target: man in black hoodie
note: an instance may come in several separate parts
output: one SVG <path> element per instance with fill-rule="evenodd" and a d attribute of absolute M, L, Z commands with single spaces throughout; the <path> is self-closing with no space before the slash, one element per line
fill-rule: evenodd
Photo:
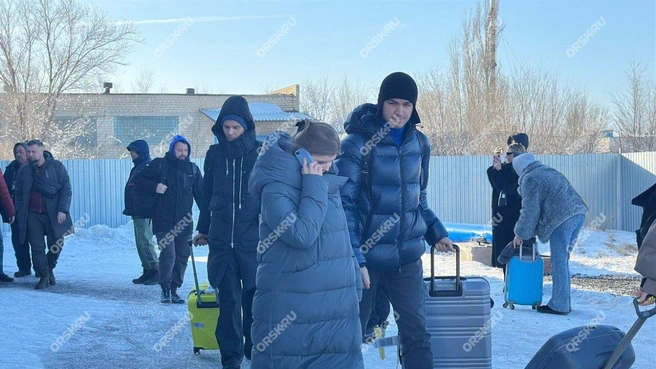
<path fill-rule="evenodd" d="M 182 284 L 190 254 L 189 241 L 193 232 L 193 221 L 192 208 L 194 199 L 202 212 L 203 206 L 202 201 L 203 179 L 199 169 L 196 164 L 190 161 L 191 145 L 184 136 L 176 135 L 171 141 L 169 150 L 163 158 L 156 158 L 144 168 L 139 173 L 135 178 L 135 184 L 137 188 L 145 193 L 157 194 L 152 218 L 153 232 L 156 236 L 160 250 L 159 261 L 159 283 L 161 287 L 161 303 L 183 304 L 185 301 L 177 294 L 177 290 Z"/>
<path fill-rule="evenodd" d="M 30 164 L 20 167 L 16 176 L 14 199 L 16 206 L 16 215 L 21 243 L 29 240 L 35 270 L 40 274 L 40 279 L 34 289 L 44 289 L 55 284 L 56 280 L 53 271 L 56 266 L 63 247 L 63 237 L 74 232 L 73 224 L 69 213 L 72 196 L 71 186 L 67 170 L 60 161 L 53 159 L 52 154 L 44 150 L 42 141 L 32 140 L 27 143 L 28 148 L 27 153 Z"/>
<path fill-rule="evenodd" d="M 11 237 L 17 263 L 18 271 L 14 273 L 14 276 L 18 278 L 30 275 L 32 266 L 29 245 L 28 241 L 20 242 L 20 238 L 18 226 L 18 222 L 13 222 L 11 225 L 12 239 Z M 16 181 L 16 176 L 18 169 L 27 163 L 27 144 L 24 142 L 19 142 L 14 145 L 13 150 L 15 159 L 5 168 L 4 177 L 5 181 L 15 206 L 14 192 Z"/>
<path fill-rule="evenodd" d="M 220 143 L 211 146 L 206 155 L 205 163 L 204 202 L 208 204 L 206 213 L 201 211 L 195 244 L 209 243 L 208 274 L 211 285 L 219 291 L 220 314 L 216 334 L 220 349 L 224 368 L 239 368 L 243 355 L 250 359 L 253 344 L 251 340 L 252 304 L 255 287 L 255 278 L 257 266 L 257 247 L 259 240 L 259 225 L 260 203 L 248 192 L 248 180 L 258 155 L 258 149 L 262 144 L 256 140 L 255 125 L 246 100 L 240 96 L 231 96 L 224 103 L 212 131 Z M 242 306 L 244 314 L 242 323 L 241 310 Z M 242 335 L 246 338 L 244 345 Z"/>
<path fill-rule="evenodd" d="M 136 140 L 128 145 L 127 148 L 134 164 L 125 187 L 125 207 L 123 214 L 132 217 L 135 236 L 135 243 L 142 266 L 143 272 L 141 276 L 131 281 L 136 284 L 154 285 L 158 283 L 159 279 L 157 256 L 152 241 L 153 236 L 151 214 L 148 215 L 147 206 L 152 204 L 145 204 L 151 197 L 145 198 L 134 191 L 135 187 L 134 180 L 136 176 L 151 160 L 149 153 L 149 147 L 146 141 L 142 140 Z"/>

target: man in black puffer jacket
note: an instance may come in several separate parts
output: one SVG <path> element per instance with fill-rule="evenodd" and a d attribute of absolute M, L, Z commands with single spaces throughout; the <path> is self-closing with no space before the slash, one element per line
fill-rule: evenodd
<path fill-rule="evenodd" d="M 220 349 L 224 368 L 239 368 L 244 354 L 250 360 L 253 344 L 251 340 L 252 304 L 255 288 L 255 280 L 257 265 L 257 247 L 259 240 L 259 224 L 260 202 L 250 195 L 248 188 L 249 178 L 262 143 L 256 140 L 255 125 L 246 100 L 240 96 L 232 96 L 225 101 L 212 131 L 220 143 L 211 146 L 207 153 L 204 166 L 205 175 L 204 184 L 204 201 L 207 205 L 207 212 L 201 212 L 197 229 L 199 233 L 195 238 L 195 244 L 209 243 L 208 274 L 210 284 L 219 291 L 220 312 L 216 333 Z M 240 314 L 243 307 L 243 322 Z"/>
<path fill-rule="evenodd" d="M 342 151 L 337 163 L 339 175 L 348 177 L 348 181 L 341 189 L 342 200 L 349 226 L 351 244 L 360 264 L 365 288 L 360 306 L 361 325 L 364 333 L 378 288 L 383 288 L 399 318 L 398 322 L 404 366 L 415 369 L 428 369 L 433 367 L 433 359 L 424 310 L 424 290 L 421 257 L 425 252 L 425 242 L 437 246 L 440 251 L 454 251 L 446 229 L 428 206 L 426 195 L 430 155 L 430 145 L 426 136 L 414 127 L 420 122 L 415 106 L 418 94 L 416 83 L 408 74 L 398 72 L 387 76 L 381 85 L 377 105 L 367 104 L 357 107 L 344 124 L 347 136 L 342 143 Z"/>

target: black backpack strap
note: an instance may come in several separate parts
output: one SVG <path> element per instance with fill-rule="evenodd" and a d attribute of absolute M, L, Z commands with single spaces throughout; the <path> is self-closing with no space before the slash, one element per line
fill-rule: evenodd
<path fill-rule="evenodd" d="M 162 158 L 160 162 L 159 168 L 160 180 L 159 182 L 162 183 L 166 185 L 167 176 L 168 172 L 168 163 L 166 162 L 166 158 Z"/>

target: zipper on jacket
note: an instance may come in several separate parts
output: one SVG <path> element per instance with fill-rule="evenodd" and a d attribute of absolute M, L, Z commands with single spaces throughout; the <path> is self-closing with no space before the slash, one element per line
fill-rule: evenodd
<path fill-rule="evenodd" d="M 243 155 L 240 160 L 240 175 L 239 192 L 238 203 L 239 201 L 239 205 L 238 207 L 240 211 L 241 209 L 241 204 L 242 206 L 241 200 L 241 196 L 243 184 L 243 177 L 244 173 L 243 168 Z"/>
<path fill-rule="evenodd" d="M 235 217 L 236 211 L 234 198 L 235 194 L 235 187 L 236 183 L 235 178 L 235 161 L 234 159 L 232 160 L 233 172 L 232 178 L 233 184 L 233 198 L 231 206 L 232 210 L 232 214 L 231 235 L 231 247 L 234 248 L 234 237 L 235 221 Z"/>
<path fill-rule="evenodd" d="M 403 208 L 404 202 L 404 180 L 403 159 L 401 156 L 401 146 L 403 145 L 403 141 L 402 144 L 397 147 L 399 159 L 400 168 L 401 190 L 401 201 L 400 214 L 401 218 L 399 224 L 399 231 L 397 239 L 397 246 L 399 257 L 399 265 L 398 269 L 400 275 L 401 273 L 401 245 L 402 241 L 401 238 L 404 222 L 405 224 L 405 213 Z"/>

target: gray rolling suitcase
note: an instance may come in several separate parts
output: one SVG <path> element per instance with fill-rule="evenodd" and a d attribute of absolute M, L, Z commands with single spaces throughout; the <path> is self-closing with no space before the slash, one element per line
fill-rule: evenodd
<path fill-rule="evenodd" d="M 435 276 L 434 261 L 435 247 L 431 247 L 431 278 L 424 278 L 425 294 L 425 311 L 428 331 L 431 335 L 431 343 L 434 360 L 434 368 L 438 369 L 459 368 L 475 369 L 482 368 L 492 369 L 492 344 L 491 329 L 501 318 L 500 312 L 490 317 L 490 286 L 486 279 L 479 277 L 460 277 L 460 250 L 455 244 L 456 254 L 456 276 Z"/>

